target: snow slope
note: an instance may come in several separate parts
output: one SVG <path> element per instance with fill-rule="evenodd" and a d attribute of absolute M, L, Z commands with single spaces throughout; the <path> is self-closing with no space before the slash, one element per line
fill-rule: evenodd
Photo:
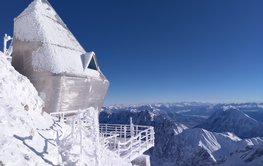
<path fill-rule="evenodd" d="M 238 150 L 233 153 L 231 153 L 231 157 L 224 163 L 223 162 L 222 166 L 231 166 L 236 165 L 240 166 L 244 165 L 245 166 L 259 166 L 263 165 L 263 146 L 261 145 L 257 146 L 251 147 L 248 146 L 246 149 L 240 150 Z"/>
<path fill-rule="evenodd" d="M 15 70 L 5 58 L 4 56 L 0 55 L 0 126 L 1 133 L 0 134 L 0 161 L 6 165 L 45 165 L 46 162 L 53 161 L 53 164 L 58 164 L 58 159 L 53 157 L 59 155 L 57 149 L 50 141 L 46 142 L 44 141 L 52 137 L 52 134 L 51 125 L 55 128 L 59 127 L 54 124 L 53 119 L 43 112 L 42 111 L 43 102 L 38 96 L 37 92 L 28 79 L 17 72 Z M 51 132 L 38 133 L 37 129 L 49 129 Z M 50 153 L 46 154 L 47 150 Z"/>
<path fill-rule="evenodd" d="M 240 111 L 236 109 L 232 108 L 228 109 L 223 109 L 216 112 L 209 118 L 203 123 L 197 126 L 197 127 L 206 129 L 210 131 L 217 132 L 231 132 L 242 138 L 263 137 L 263 123 L 259 122 Z"/>
<path fill-rule="evenodd" d="M 43 102 L 38 96 L 37 92 L 33 86 L 27 78 L 21 75 L 15 70 L 0 52 L 0 136 L 0 165 L 11 166 L 42 165 L 40 166 L 51 165 L 75 165 L 102 166 L 121 165 L 126 166 L 131 165 L 124 161 L 111 152 L 107 150 L 101 145 L 97 136 L 97 125 L 92 125 L 97 122 L 90 121 L 90 125 L 84 129 L 82 128 L 80 133 L 80 126 L 75 126 L 73 131 L 73 127 L 62 123 L 56 123 L 54 119 L 49 115 L 42 111 Z M 83 117 L 94 116 L 94 113 L 98 111 L 90 108 L 89 113 L 82 116 Z M 79 143 L 79 138 L 82 138 L 82 147 Z M 83 153 L 79 153 L 81 149 Z"/>

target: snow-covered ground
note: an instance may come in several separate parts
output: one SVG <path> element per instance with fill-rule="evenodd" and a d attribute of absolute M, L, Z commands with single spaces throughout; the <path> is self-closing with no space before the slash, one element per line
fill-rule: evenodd
<path fill-rule="evenodd" d="M 43 102 L 38 96 L 37 92 L 28 79 L 17 72 L 6 59 L 2 53 L 0 53 L 0 136 L 0 165 L 11 166 L 42 165 L 71 165 L 104 166 L 113 166 L 120 165 L 125 166 L 131 165 L 124 161 L 111 152 L 107 150 L 100 144 L 98 135 L 98 119 L 95 119 L 89 123 L 87 127 L 84 128 L 79 125 L 75 125 L 73 130 L 72 126 L 61 123 L 57 123 L 53 117 L 42 111 Z M 87 113 L 82 115 L 87 118 L 90 116 L 96 117 L 98 111 L 91 108 Z"/>

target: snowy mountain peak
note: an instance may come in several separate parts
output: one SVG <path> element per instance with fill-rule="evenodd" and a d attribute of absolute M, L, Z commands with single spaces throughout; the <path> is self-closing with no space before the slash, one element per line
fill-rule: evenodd
<path fill-rule="evenodd" d="M 232 159 L 230 154 L 241 153 L 238 155 L 244 154 L 249 145 L 252 146 L 257 145 L 261 145 L 261 139 L 257 138 L 253 139 L 248 139 L 245 141 L 232 134 L 228 133 L 217 133 L 211 132 L 203 129 L 197 128 L 185 130 L 180 134 L 174 137 L 169 143 L 166 153 L 165 160 L 171 163 L 170 165 L 184 165 L 191 166 L 193 165 L 204 166 L 221 164 L 225 166 L 236 165 L 234 164 L 224 164 L 228 159 Z M 241 163 L 238 165 L 245 165 L 242 157 L 236 157 L 235 159 Z M 252 162 L 257 162 L 256 160 Z"/>
<path fill-rule="evenodd" d="M 221 111 L 216 112 L 213 117 L 214 118 L 224 118 L 231 119 L 237 121 L 241 120 L 242 119 L 251 123 L 257 123 L 257 121 L 241 111 L 233 107 L 225 109 L 224 109 Z"/>
<path fill-rule="evenodd" d="M 263 131 L 263 124 L 250 117 L 244 113 L 239 110 L 234 108 L 229 108 L 231 109 L 226 109 L 220 110 L 216 112 L 202 124 L 197 126 L 198 128 L 202 128 L 206 129 L 210 131 L 219 132 L 231 132 L 242 138 L 250 138 L 258 136 L 263 136 L 262 129 Z"/>
<path fill-rule="evenodd" d="M 240 141 L 241 139 L 236 136 L 232 134 L 224 133 L 226 134 L 217 133 L 213 133 L 208 131 L 204 129 L 198 128 L 194 128 L 196 129 L 190 129 L 186 130 L 179 135 L 177 136 L 186 138 L 186 142 L 187 141 L 192 144 L 193 147 L 197 145 L 202 147 L 204 146 L 207 150 L 208 148 L 211 152 L 217 150 L 221 148 L 221 146 L 222 142 L 227 143 L 227 141 L 230 141 L 231 143 Z"/>
<path fill-rule="evenodd" d="M 130 117 L 133 117 L 134 123 L 142 125 L 154 125 L 156 137 L 155 142 L 155 147 L 149 151 L 153 166 L 167 165 L 190 166 L 213 166 L 217 165 L 224 166 L 229 166 L 236 165 L 245 166 L 249 165 L 258 166 L 262 165 L 262 148 L 257 148 L 262 146 L 263 140 L 257 137 L 256 138 L 242 139 L 235 134 L 236 133 L 245 137 L 251 137 L 250 134 L 255 132 L 255 130 L 247 129 L 246 123 L 250 122 L 248 126 L 256 126 L 259 122 L 240 111 L 243 108 L 251 107 L 249 103 L 244 105 L 235 104 L 231 105 L 218 105 L 210 108 L 211 105 L 199 107 L 195 107 L 196 103 L 194 103 L 194 107 L 180 104 L 180 109 L 177 104 L 165 105 L 161 104 L 155 105 L 144 105 L 104 107 L 104 111 L 100 115 L 100 121 L 104 123 L 128 123 Z M 206 108 L 208 112 L 215 112 L 209 119 L 199 119 L 195 116 L 186 116 L 177 112 L 189 109 L 196 109 L 198 111 L 204 111 Z M 204 128 L 215 127 L 214 123 L 222 129 L 222 133 L 218 132 L 212 132 Z M 239 126 L 240 124 L 241 128 L 234 128 L 234 130 L 230 130 L 232 126 Z M 201 124 L 205 127 L 196 128 L 197 124 Z M 243 132 L 232 132 L 241 130 Z M 258 134 L 262 132 L 262 128 L 259 132 Z"/>

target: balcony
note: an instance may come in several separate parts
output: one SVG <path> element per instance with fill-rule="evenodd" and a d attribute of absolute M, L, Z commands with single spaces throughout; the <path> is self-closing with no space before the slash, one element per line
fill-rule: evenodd
<path fill-rule="evenodd" d="M 114 152 L 122 158 L 130 162 L 135 159 L 141 155 L 146 151 L 152 147 L 154 146 L 154 128 L 150 126 L 133 125 L 133 124 L 129 125 L 111 124 L 100 124 L 100 134 L 102 142 L 106 148 Z"/>
<path fill-rule="evenodd" d="M 129 162 L 133 161 L 135 159 L 140 156 L 146 151 L 153 147 L 154 147 L 154 128 L 151 126 L 134 125 L 132 122 L 132 119 L 130 119 L 130 125 L 114 124 L 100 124 L 99 128 L 100 134 L 100 140 L 103 146 L 107 149 L 115 153 L 115 154 Z M 92 125 L 88 117 L 82 118 L 78 117 L 79 111 L 66 111 L 68 112 L 51 113 L 52 116 L 56 117 L 58 121 L 67 123 L 72 125 L 72 129 L 73 131 L 76 127 L 80 127 L 81 131 L 85 133 L 87 132 L 90 125 Z M 72 130 L 72 134 L 76 134 L 73 132 Z"/>

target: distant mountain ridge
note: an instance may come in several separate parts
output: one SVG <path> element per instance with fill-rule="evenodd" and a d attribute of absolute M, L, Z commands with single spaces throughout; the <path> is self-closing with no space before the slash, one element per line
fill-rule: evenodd
<path fill-rule="evenodd" d="M 251 112 L 261 114 L 262 109 L 260 104 L 255 103 L 233 104 L 218 104 L 216 105 L 204 103 L 177 103 L 173 104 L 156 104 L 140 105 L 122 106 L 104 107 L 104 111 L 100 114 L 100 121 L 103 123 L 129 123 L 129 118 L 132 117 L 135 124 L 154 126 L 156 135 L 155 147 L 147 152 L 151 157 L 151 162 L 152 166 L 235 166 L 261 166 L 263 162 L 263 139 L 259 137 L 251 138 L 255 135 L 260 135 L 263 131 L 261 128 L 261 122 L 257 121 L 246 114 Z M 212 114 L 206 119 L 202 117 L 207 115 Z M 252 128 L 256 127 L 258 130 L 257 126 L 261 129 L 257 131 Z M 212 129 L 219 129 L 215 132 L 212 132 Z M 243 139 L 237 136 L 237 134 L 243 136 Z M 198 114 L 204 109 L 205 113 Z M 218 132 L 220 128 L 223 132 Z M 209 127 L 211 124 L 211 130 Z"/>
<path fill-rule="evenodd" d="M 204 122 L 197 126 L 198 128 L 202 128 L 210 131 L 217 132 L 231 132 L 235 134 L 241 138 L 263 137 L 263 123 L 256 120 L 250 117 L 246 114 L 237 109 L 233 108 L 229 108 L 227 109 L 223 109 L 216 112 Z"/>
<path fill-rule="evenodd" d="M 135 110 L 133 111 L 155 110 L 163 112 L 168 112 L 177 113 L 181 115 L 190 116 L 195 116 L 208 118 L 209 117 L 214 113 L 219 110 L 232 107 L 237 109 L 243 112 L 258 121 L 259 121 L 263 122 L 263 103 L 230 103 L 224 104 L 226 103 L 216 104 L 212 103 L 192 102 L 180 102 L 176 103 L 165 103 L 145 104 L 123 105 L 117 105 L 105 107 L 102 109 L 108 112 L 128 111 Z"/>
<path fill-rule="evenodd" d="M 167 143 L 166 147 L 168 147 L 164 153 L 163 158 L 153 157 L 152 165 L 155 166 L 161 165 L 170 166 L 176 165 L 183 166 L 214 166 L 218 165 L 225 166 L 234 166 L 237 164 L 233 161 L 238 161 L 238 166 L 248 166 L 246 165 L 260 166 L 262 159 L 258 156 L 263 156 L 263 151 L 261 151 L 263 144 L 263 139 L 259 138 L 247 139 L 243 140 L 236 136 L 231 133 L 216 133 L 208 131 L 204 129 L 195 128 L 193 129 L 187 129 L 177 135 Z M 244 157 L 245 154 L 248 157 Z M 260 148 L 260 150 L 256 149 Z M 250 153 L 249 155 L 246 153 Z"/>

